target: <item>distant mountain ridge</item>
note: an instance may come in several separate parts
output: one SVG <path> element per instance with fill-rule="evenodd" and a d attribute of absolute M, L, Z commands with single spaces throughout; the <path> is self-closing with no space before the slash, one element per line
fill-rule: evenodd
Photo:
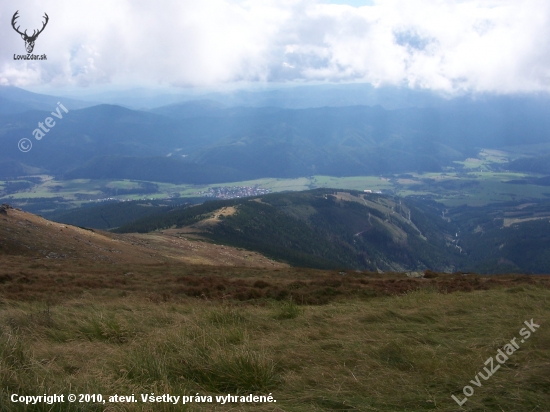
<path fill-rule="evenodd" d="M 62 102 L 67 108 L 76 110 L 92 106 L 98 104 L 69 98 L 52 96 L 30 92 L 23 89 L 12 86 L 0 86 L 0 115 L 6 115 L 22 113 L 32 110 L 53 110 L 57 106 L 58 102 Z"/>
<path fill-rule="evenodd" d="M 387 109 L 394 109 L 416 107 L 437 107 L 450 98 L 431 91 L 390 86 L 376 87 L 369 84 L 319 84 L 290 87 L 278 87 L 256 88 L 222 91 L 175 90 L 138 88 L 87 93 L 72 93 L 75 98 L 93 102 L 119 105 L 137 110 L 154 110 L 163 106 L 175 105 L 207 100 L 216 102 L 227 107 L 274 107 L 290 109 L 297 109 L 323 107 L 329 106 L 336 107 L 359 105 L 371 106 L 380 105 Z"/>
<path fill-rule="evenodd" d="M 238 181 L 266 177 L 298 177 L 318 174 L 336 176 L 373 175 L 412 172 L 440 172 L 454 161 L 475 156 L 480 148 L 500 148 L 505 146 L 539 144 L 550 140 L 550 104 L 548 98 L 540 97 L 490 97 L 471 100 L 464 98 L 444 102 L 440 107 L 406 108 L 391 110 L 378 106 L 356 106 L 291 109 L 276 107 L 229 107 L 207 100 L 175 104 L 144 112 L 113 105 L 99 105 L 78 110 L 68 107 L 69 111 L 41 141 L 33 140 L 33 130 L 51 114 L 52 106 L 49 110 L 0 115 L 0 140 L 4 149 L 0 154 L 0 163 L 14 165 L 15 171 L 1 174 L 8 177 L 32 168 L 51 174 L 93 178 L 98 175 L 153 181 L 153 169 L 149 179 L 142 166 L 145 158 L 167 159 L 162 168 L 163 181 L 192 183 L 200 181 L 192 170 L 200 170 L 206 177 L 205 182 L 227 182 L 230 176 L 239 176 Z M 24 137 L 31 139 L 34 147 L 29 153 L 21 153 L 16 145 Z"/>

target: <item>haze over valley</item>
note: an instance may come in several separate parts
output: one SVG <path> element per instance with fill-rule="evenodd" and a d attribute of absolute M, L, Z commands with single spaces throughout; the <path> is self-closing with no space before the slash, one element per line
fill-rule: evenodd
<path fill-rule="evenodd" d="M 510 251 L 524 251 L 511 234 L 504 236 L 497 254 L 482 247 L 486 258 L 474 258 L 477 248 L 476 237 L 482 236 L 490 220 L 507 233 L 511 225 L 533 234 L 530 224 L 545 224 L 550 215 L 545 204 L 549 194 L 547 161 L 550 152 L 547 109 L 549 101 L 543 96 L 466 96 L 450 99 L 438 95 L 399 89 L 370 90 L 374 105 L 345 105 L 345 92 L 351 91 L 350 86 L 316 87 L 282 90 L 291 102 L 294 95 L 319 93 L 340 95 L 339 106 L 303 108 L 228 106 L 227 102 L 243 93 L 217 95 L 218 100 L 198 99 L 141 111 L 107 103 L 68 110 L 55 126 L 26 153 L 19 150 L 15 141 L 25 130 L 29 133 L 38 119 L 49 117 L 44 108 L 62 97 L 53 98 L 10 87 L 1 89 L 5 100 L 22 105 L 21 113 L 3 112 L 3 141 L 13 143 L 1 154 L 0 171 L 4 177 L 2 201 L 63 222 L 103 229 L 114 229 L 140 217 L 213 199 L 252 197 L 273 192 L 321 188 L 350 189 L 379 194 L 394 203 L 414 199 L 439 226 L 429 243 L 440 237 L 462 255 L 458 258 L 439 251 L 426 258 L 413 257 L 424 247 L 408 245 L 412 257 L 394 262 L 387 254 L 379 261 L 336 260 L 341 267 L 355 268 L 415 270 L 428 268 L 447 271 L 468 270 L 494 274 L 504 270 L 543 274 L 550 269 L 545 259 L 511 258 Z M 366 210 L 349 231 L 361 232 L 372 223 Z M 373 253 L 382 236 L 352 253 Z M 407 102 L 409 107 L 387 109 L 378 102 Z M 472 227 L 472 219 L 483 219 L 489 209 L 497 213 L 493 218 Z M 549 242 L 544 235 L 535 248 L 544 254 Z M 284 253 L 271 254 L 282 261 L 298 263 Z M 254 92 L 257 100 L 268 100 L 272 92 Z M 246 247 L 266 252 L 256 239 Z M 81 101 L 73 103 L 78 107 L 87 105 Z M 309 262 L 315 267 L 329 264 Z M 462 207 L 475 206 L 465 213 Z"/>

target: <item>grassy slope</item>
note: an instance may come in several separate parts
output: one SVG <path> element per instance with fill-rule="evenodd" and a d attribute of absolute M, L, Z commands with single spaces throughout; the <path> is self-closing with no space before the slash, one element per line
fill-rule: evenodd
<path fill-rule="evenodd" d="M 194 299 L 163 302 L 134 295 L 116 298 L 99 294 L 68 298 L 52 308 L 41 302 L 4 301 L 0 315 L 3 332 L 0 341 L 0 398 L 3 411 L 21 410 L 6 400 L 11 393 L 30 394 L 77 393 L 127 394 L 157 393 L 214 395 L 232 393 L 273 394 L 278 404 L 264 405 L 193 405 L 187 410 L 384 411 L 460 411 L 450 394 L 458 395 L 483 366 L 483 362 L 517 334 L 524 321 L 533 318 L 541 327 L 488 381 L 484 381 L 465 405 L 467 410 L 486 411 L 519 411 L 544 410 L 550 402 L 550 328 L 545 320 L 550 318 L 549 289 L 523 285 L 468 293 L 441 294 L 429 289 L 397 296 L 333 302 L 323 306 L 297 306 L 291 303 L 267 301 L 257 305 L 214 302 Z M 146 411 L 151 410 L 185 410 L 180 407 L 136 403 L 110 410 Z M 67 410 L 100 411 L 104 406 L 85 404 L 48 408 L 28 408 L 34 410 L 63 411 Z"/>

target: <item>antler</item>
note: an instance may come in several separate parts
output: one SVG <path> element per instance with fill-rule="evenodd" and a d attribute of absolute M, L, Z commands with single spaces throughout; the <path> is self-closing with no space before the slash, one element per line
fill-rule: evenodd
<path fill-rule="evenodd" d="M 43 16 L 45 19 L 45 23 L 44 21 L 43 26 L 35 35 L 33 32 L 33 37 L 37 37 L 44 29 L 48 23 L 49 19 L 48 15 L 45 12 L 45 16 Z"/>
<path fill-rule="evenodd" d="M 16 20 L 19 16 L 18 15 L 18 11 L 16 11 L 13 16 L 12 19 L 12 26 L 14 30 L 18 33 L 23 36 L 24 34 L 26 37 L 26 31 L 25 29 L 25 33 L 20 32 L 19 29 L 20 26 L 16 27 L 15 28 Z"/>

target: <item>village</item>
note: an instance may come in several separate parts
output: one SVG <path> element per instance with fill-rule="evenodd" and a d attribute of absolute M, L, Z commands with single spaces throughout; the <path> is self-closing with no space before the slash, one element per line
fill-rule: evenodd
<path fill-rule="evenodd" d="M 257 186 L 252 187 L 250 186 L 233 186 L 231 187 L 224 186 L 211 188 L 205 191 L 201 191 L 197 192 L 197 196 L 205 197 L 221 199 L 228 199 L 248 197 L 253 196 L 264 195 L 269 193 L 272 191 L 270 189 L 260 188 Z"/>

